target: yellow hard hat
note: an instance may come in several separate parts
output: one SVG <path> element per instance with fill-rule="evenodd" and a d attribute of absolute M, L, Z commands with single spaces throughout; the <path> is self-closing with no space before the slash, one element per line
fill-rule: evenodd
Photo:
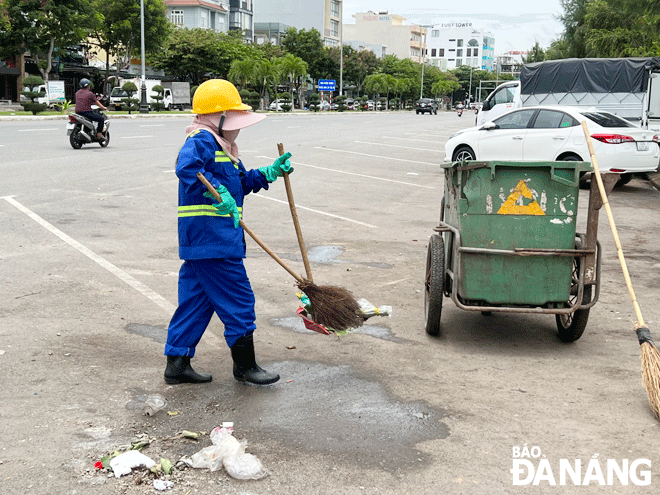
<path fill-rule="evenodd" d="M 235 86 L 229 81 L 221 79 L 211 79 L 202 83 L 195 92 L 193 98 L 193 106 L 192 113 L 197 114 L 206 114 L 217 113 L 229 110 L 250 110 L 253 108 L 243 103 L 239 93 Z"/>

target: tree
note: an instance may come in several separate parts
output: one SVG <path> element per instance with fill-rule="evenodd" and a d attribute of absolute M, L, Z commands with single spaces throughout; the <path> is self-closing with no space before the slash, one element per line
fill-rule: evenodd
<path fill-rule="evenodd" d="M 109 58 L 112 54 L 116 59 L 116 73 L 114 77 L 118 78 L 120 70 L 128 68 L 131 59 L 141 46 L 141 16 L 139 0 L 93 0 L 94 10 L 98 15 L 93 25 L 89 38 L 91 44 L 106 51 L 106 62 L 105 81 L 109 81 Z M 166 9 L 162 0 L 144 0 L 145 50 L 147 56 L 161 50 L 163 42 L 174 28 L 165 15 Z"/>
<path fill-rule="evenodd" d="M 206 29 L 190 29 L 184 28 L 171 31 L 161 51 L 152 55 L 149 60 L 154 68 L 161 69 L 180 80 L 189 82 L 194 85 L 198 85 L 209 77 L 218 77 L 226 79 L 233 61 L 257 56 L 258 50 L 252 46 L 244 44 L 240 36 L 214 32 Z"/>
<path fill-rule="evenodd" d="M 25 110 L 31 112 L 34 116 L 45 110 L 48 106 L 47 104 L 37 102 L 37 98 L 45 96 L 46 92 L 42 91 L 41 92 L 34 90 L 45 82 L 40 76 L 28 76 L 21 81 L 21 84 L 28 89 L 21 92 L 30 100 L 24 103 L 21 103 Z"/>
<path fill-rule="evenodd" d="M 9 30 L 1 37 L 8 40 L 13 47 L 19 44 L 31 54 L 37 65 L 44 81 L 49 81 L 49 74 L 52 69 L 54 55 L 60 50 L 68 46 L 77 44 L 86 38 L 88 31 L 95 21 L 95 15 L 91 3 L 84 0 L 4 0 L 4 21 Z"/>
<path fill-rule="evenodd" d="M 300 58 L 307 63 L 308 71 L 313 80 L 322 78 L 324 63 L 327 60 L 324 54 L 323 41 L 320 32 L 314 28 L 308 31 L 304 28 L 299 31 L 296 28 L 292 27 L 286 30 L 285 35 L 282 41 L 282 47 L 290 54 Z"/>
<path fill-rule="evenodd" d="M 299 107 L 303 108 L 303 97 L 302 84 L 307 75 L 308 69 L 308 64 L 302 59 L 291 54 L 286 54 L 285 56 L 278 60 L 279 69 L 283 75 L 285 75 L 290 84 L 291 87 L 297 90 L 298 96 Z"/>
<path fill-rule="evenodd" d="M 247 88 L 248 84 L 254 82 L 256 74 L 257 67 L 259 63 L 259 60 L 252 58 L 246 58 L 232 61 L 228 75 L 228 80 L 240 86 L 240 88 Z"/>
<path fill-rule="evenodd" d="M 355 86 L 356 94 L 361 94 L 363 90 L 365 78 L 369 75 L 380 69 L 380 62 L 372 51 L 365 50 L 361 52 L 357 52 L 349 46 L 344 46 L 344 60 L 343 75 L 345 83 Z"/>
<path fill-rule="evenodd" d="M 524 63 L 528 63 L 539 62 L 544 61 L 546 56 L 545 51 L 540 45 L 538 41 L 536 41 L 534 46 L 529 50 L 526 56 L 523 56 L 522 61 Z"/>

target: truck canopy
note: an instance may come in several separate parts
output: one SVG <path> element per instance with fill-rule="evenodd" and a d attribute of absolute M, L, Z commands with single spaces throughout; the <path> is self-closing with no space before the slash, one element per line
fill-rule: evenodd
<path fill-rule="evenodd" d="M 521 94 L 525 95 L 549 93 L 635 93 L 647 92 L 648 70 L 660 71 L 660 57 L 649 58 L 577 59 L 567 59 L 532 63 L 524 65 L 521 72 Z"/>
<path fill-rule="evenodd" d="M 522 106 L 545 105 L 565 105 L 585 107 L 594 107 L 614 113 L 626 119 L 637 120 L 641 119 L 643 102 L 648 89 L 649 71 L 660 71 L 660 56 L 646 58 L 604 58 L 568 59 L 548 61 L 527 64 L 523 66 L 520 77 Z"/>

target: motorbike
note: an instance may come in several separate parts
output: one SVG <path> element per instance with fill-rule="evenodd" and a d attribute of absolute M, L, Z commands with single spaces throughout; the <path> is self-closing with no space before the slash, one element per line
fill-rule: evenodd
<path fill-rule="evenodd" d="M 100 114 L 104 119 L 102 131 L 104 139 L 100 140 L 97 136 L 97 122 L 91 120 L 81 115 L 74 113 L 69 114 L 69 121 L 67 125 L 67 134 L 69 137 L 71 146 L 75 149 L 80 149 L 83 145 L 97 142 L 102 147 L 107 147 L 109 143 L 110 135 L 108 130 L 110 123 L 107 117 L 104 113 L 94 109 L 94 111 Z"/>
<path fill-rule="evenodd" d="M 458 108 L 457 110 L 457 114 L 460 118 L 461 117 L 463 112 L 463 108 Z"/>

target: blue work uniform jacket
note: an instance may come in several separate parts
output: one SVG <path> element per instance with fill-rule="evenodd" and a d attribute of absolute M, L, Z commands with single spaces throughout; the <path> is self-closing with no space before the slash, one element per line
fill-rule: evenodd
<path fill-rule="evenodd" d="M 242 217 L 244 196 L 251 192 L 257 192 L 263 188 L 268 190 L 268 182 L 263 174 L 258 170 L 246 170 L 241 161 L 234 164 L 209 131 L 197 129 L 190 134 L 179 153 L 176 168 L 176 174 L 179 179 L 178 235 L 179 239 L 179 255 L 182 260 L 224 258 L 244 258 L 246 251 L 243 227 L 235 228 L 233 220 L 230 215 L 221 215 L 212 204 L 218 202 L 202 196 L 207 189 L 196 176 L 200 171 L 215 188 L 223 184 L 235 200 L 239 212 Z"/>

